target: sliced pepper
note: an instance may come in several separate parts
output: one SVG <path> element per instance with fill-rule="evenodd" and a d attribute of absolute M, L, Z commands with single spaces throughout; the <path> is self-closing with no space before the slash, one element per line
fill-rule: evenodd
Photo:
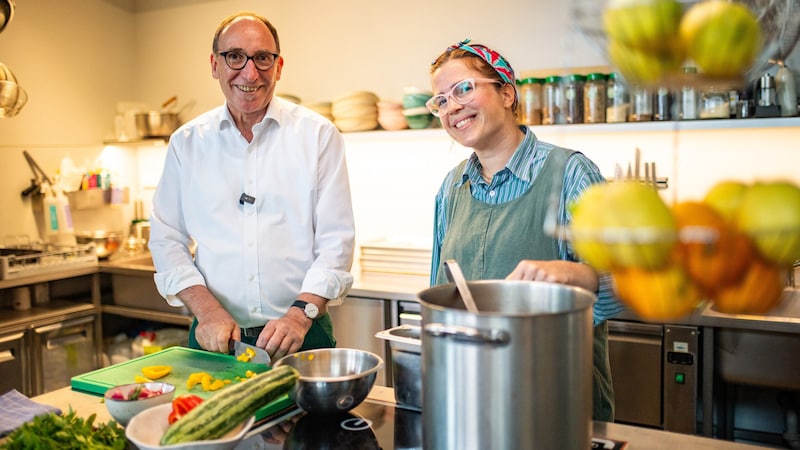
<path fill-rule="evenodd" d="M 182 417 L 203 401 L 203 399 L 193 394 L 186 394 L 176 397 L 172 402 L 172 409 L 168 417 L 168 422 L 170 425 Z"/>
<path fill-rule="evenodd" d="M 134 380 L 135 383 L 146 383 L 151 382 L 153 381 L 149 379 L 138 375 L 135 375 Z"/>
<path fill-rule="evenodd" d="M 148 366 L 141 369 L 142 373 L 148 378 L 152 380 L 162 378 L 168 375 L 171 371 L 173 367 L 166 365 L 158 365 L 156 366 Z"/>
<path fill-rule="evenodd" d="M 202 384 L 202 379 L 206 376 L 210 377 L 210 374 L 203 372 L 196 372 L 189 375 L 187 382 L 187 389 L 190 390 L 197 384 Z"/>

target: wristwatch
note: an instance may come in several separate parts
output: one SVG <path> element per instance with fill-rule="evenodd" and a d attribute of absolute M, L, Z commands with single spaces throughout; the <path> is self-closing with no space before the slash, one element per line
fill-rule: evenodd
<path fill-rule="evenodd" d="M 303 311 L 307 318 L 314 320 L 319 314 L 319 309 L 315 304 L 307 302 L 301 300 L 297 300 L 290 306 L 299 308 Z"/>

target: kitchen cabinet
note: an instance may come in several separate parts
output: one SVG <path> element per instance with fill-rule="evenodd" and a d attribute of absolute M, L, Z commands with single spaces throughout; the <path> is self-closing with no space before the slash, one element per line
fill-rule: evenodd
<path fill-rule="evenodd" d="M 0 371 L 3 375 L 0 379 L 0 392 L 5 392 L 14 389 L 22 393 L 30 393 L 30 358 L 26 357 L 27 349 L 26 330 L 22 329 L 13 331 L 7 330 L 0 333 Z"/>
<path fill-rule="evenodd" d="M 376 384 L 387 386 L 391 386 L 391 363 L 389 359 L 389 350 L 387 342 L 374 336 L 378 332 L 391 327 L 391 302 L 385 299 L 347 296 L 340 305 L 331 306 L 327 309 L 333 322 L 334 334 L 337 341 L 337 347 L 355 348 L 375 353 L 384 360 L 384 369 L 377 375 Z"/>
<path fill-rule="evenodd" d="M 28 333 L 30 338 L 31 373 L 32 377 L 31 390 L 34 395 L 38 395 L 70 385 L 70 378 L 100 368 L 95 342 L 96 315 L 91 311 L 87 313 L 73 314 L 65 317 L 34 325 Z"/>

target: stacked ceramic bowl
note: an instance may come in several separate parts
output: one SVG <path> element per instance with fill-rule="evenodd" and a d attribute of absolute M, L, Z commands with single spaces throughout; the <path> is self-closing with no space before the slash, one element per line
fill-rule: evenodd
<path fill-rule="evenodd" d="M 366 91 L 356 91 L 339 96 L 332 101 L 331 110 L 333 121 L 340 130 L 344 132 L 372 130 L 378 128 L 378 111 L 377 107 L 378 97 L 374 93 Z"/>
<path fill-rule="evenodd" d="M 404 89 L 403 102 L 403 114 L 407 121 L 409 127 L 413 129 L 422 129 L 430 127 L 433 121 L 434 117 L 426 107 L 425 102 L 432 97 L 432 93 L 413 87 L 408 87 Z"/>
<path fill-rule="evenodd" d="M 378 113 L 378 121 L 381 127 L 385 130 L 400 130 L 408 128 L 408 124 L 403 112 L 403 103 L 387 101 L 380 101 L 377 103 Z"/>
<path fill-rule="evenodd" d="M 333 121 L 332 110 L 332 102 L 316 102 L 318 103 L 307 104 L 303 105 L 316 112 L 330 120 Z"/>

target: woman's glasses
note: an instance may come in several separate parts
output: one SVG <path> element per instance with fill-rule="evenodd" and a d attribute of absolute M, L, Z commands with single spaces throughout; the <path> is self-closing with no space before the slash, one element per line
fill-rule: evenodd
<path fill-rule="evenodd" d="M 469 103 L 474 97 L 477 85 L 481 83 L 489 83 L 501 85 L 505 84 L 498 80 L 483 78 L 468 78 L 455 84 L 449 92 L 437 95 L 429 99 L 425 105 L 434 116 L 439 117 L 447 113 L 449 107 L 448 98 L 461 105 Z"/>

